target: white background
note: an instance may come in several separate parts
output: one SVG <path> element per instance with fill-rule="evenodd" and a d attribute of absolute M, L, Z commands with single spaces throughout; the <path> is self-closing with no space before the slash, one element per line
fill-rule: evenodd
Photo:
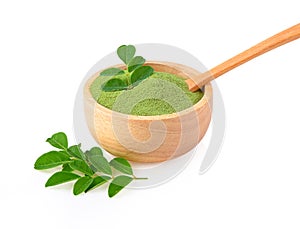
<path fill-rule="evenodd" d="M 99 228 L 182 228 L 300 228 L 300 193 L 299 179 L 300 175 L 299 118 L 300 39 L 264 55 L 216 79 L 224 98 L 227 120 L 226 136 L 220 156 L 211 169 L 204 175 L 198 174 L 201 162 L 197 156 L 179 176 L 164 185 L 144 190 L 126 190 L 110 200 L 103 189 L 84 195 L 73 197 L 69 186 L 45 189 L 44 184 L 49 174 L 33 170 L 33 165 L 36 158 L 51 148 L 43 141 L 55 132 L 64 131 L 71 137 L 73 133 L 72 119 L 74 99 L 80 82 L 90 67 L 105 55 L 115 50 L 120 44 L 153 42 L 170 44 L 184 49 L 198 57 L 209 69 L 237 53 L 278 32 L 300 22 L 299 0 L 271 1 L 161 1 L 35 1 L 1 1 L 0 6 L 0 88 L 1 117 L 0 121 L 1 147 L 1 208 L 0 228 Z"/>

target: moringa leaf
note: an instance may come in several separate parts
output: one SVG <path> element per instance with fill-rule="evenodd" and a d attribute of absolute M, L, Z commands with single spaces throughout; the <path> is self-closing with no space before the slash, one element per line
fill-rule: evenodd
<path fill-rule="evenodd" d="M 124 70 L 123 70 L 119 68 L 109 68 L 105 70 L 100 73 L 100 76 L 113 76 L 121 74 L 124 74 L 125 73 Z"/>
<path fill-rule="evenodd" d="M 80 178 L 80 176 L 76 174 L 69 172 L 64 171 L 60 171 L 53 174 L 48 180 L 45 185 L 45 187 L 53 186 L 67 182 Z"/>
<path fill-rule="evenodd" d="M 100 147 L 92 147 L 91 149 L 86 151 L 85 154 L 87 158 L 87 159 L 90 163 L 89 158 L 89 157 L 94 156 L 94 155 L 103 156 L 103 153 Z M 93 165 L 90 165 L 90 167 L 93 171 L 97 171 L 97 169 L 95 169 Z"/>
<path fill-rule="evenodd" d="M 94 155 L 98 155 L 103 156 L 103 152 L 102 152 L 101 148 L 97 147 L 94 147 L 89 150 L 85 152 L 87 153 L 85 153 L 87 157 L 93 156 Z"/>
<path fill-rule="evenodd" d="M 70 165 L 69 166 L 74 170 L 76 170 L 81 172 L 87 175 L 91 176 L 95 173 L 93 171 L 85 161 L 81 160 L 75 160 L 68 164 Z"/>
<path fill-rule="evenodd" d="M 109 175 L 112 175 L 112 171 L 109 163 L 106 158 L 102 157 L 104 156 L 96 155 L 92 155 L 94 156 L 88 157 L 88 159 L 92 165 L 96 170 L 95 172 L 102 172 Z"/>
<path fill-rule="evenodd" d="M 67 151 L 63 150 L 59 150 L 61 151 L 57 151 L 63 154 L 68 157 L 70 157 L 70 155 Z"/>
<path fill-rule="evenodd" d="M 134 71 L 131 75 L 131 81 L 132 85 L 136 86 L 138 84 L 143 80 L 147 78 L 151 75 L 152 75 L 153 71 L 154 71 L 152 67 L 150 66 L 142 66 L 140 67 L 135 70 Z"/>
<path fill-rule="evenodd" d="M 131 166 L 127 160 L 123 158 L 115 158 L 110 161 L 110 165 L 117 170 L 121 172 L 129 175 L 133 175 L 133 171 Z"/>
<path fill-rule="evenodd" d="M 84 160 L 85 158 L 85 156 L 83 152 L 80 147 L 81 147 L 81 144 L 77 145 L 74 145 L 68 148 L 67 152 L 72 156 L 79 159 Z"/>
<path fill-rule="evenodd" d="M 109 186 L 108 193 L 109 197 L 113 197 L 114 196 L 118 193 L 132 181 L 134 179 L 131 177 L 127 177 L 129 176 L 120 175 L 122 176 L 118 176 L 115 178 L 113 180 L 110 184 Z"/>
<path fill-rule="evenodd" d="M 122 90 L 126 89 L 128 85 L 123 81 L 122 80 L 117 78 L 114 78 L 109 80 L 102 86 L 102 90 L 105 91 L 109 92 Z"/>
<path fill-rule="evenodd" d="M 117 53 L 120 59 L 127 65 L 134 56 L 136 51 L 135 47 L 132 45 L 124 45 L 120 46 L 117 50 Z"/>
<path fill-rule="evenodd" d="M 84 176 L 86 177 L 82 177 L 77 180 L 73 187 L 73 194 L 76 195 L 77 195 L 83 192 L 92 184 L 93 180 L 94 179 L 88 176 Z"/>
<path fill-rule="evenodd" d="M 63 164 L 62 169 L 62 171 L 70 172 L 74 171 L 73 170 L 70 166 L 69 164 Z"/>
<path fill-rule="evenodd" d="M 36 161 L 34 165 L 34 168 L 38 170 L 53 168 L 60 165 L 67 163 L 71 161 L 71 159 L 65 154 L 61 152 L 55 151 L 51 151 L 49 152 L 44 154 L 39 157 Z"/>
<path fill-rule="evenodd" d="M 49 138 L 45 141 L 51 144 L 53 146 L 60 149 L 66 150 L 68 147 L 68 142 L 66 134 L 62 132 L 59 132 L 51 136 L 51 138 Z"/>
<path fill-rule="evenodd" d="M 145 59 L 141 56 L 135 56 L 128 64 L 128 71 L 131 72 L 137 68 L 141 66 L 145 63 Z"/>
<path fill-rule="evenodd" d="M 90 185 L 85 191 L 86 192 L 90 191 L 98 187 L 107 182 L 112 178 L 108 176 L 98 176 L 94 178 L 92 183 Z"/>

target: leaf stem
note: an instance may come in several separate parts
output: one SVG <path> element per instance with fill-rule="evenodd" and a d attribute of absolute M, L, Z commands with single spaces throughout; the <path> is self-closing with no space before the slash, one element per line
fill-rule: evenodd
<path fill-rule="evenodd" d="M 131 85 L 130 75 L 131 75 L 128 70 L 128 64 L 127 66 L 126 64 L 127 68 L 125 71 L 127 81 L 128 87 L 128 89 Z"/>
<path fill-rule="evenodd" d="M 145 177 L 135 177 L 133 174 L 133 179 L 136 180 L 147 180 L 149 178 Z"/>

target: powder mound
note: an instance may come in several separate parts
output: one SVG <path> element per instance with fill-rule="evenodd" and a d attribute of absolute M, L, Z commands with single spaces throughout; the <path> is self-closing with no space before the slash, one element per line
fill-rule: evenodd
<path fill-rule="evenodd" d="M 94 99 L 100 104 L 112 110 L 127 114 L 146 116 L 169 114 L 181 111 L 190 107 L 199 101 L 203 96 L 202 91 L 190 92 L 187 85 L 184 80 L 173 74 L 161 72 L 154 72 L 151 76 L 132 89 L 128 90 L 109 92 L 102 91 L 101 86 L 108 80 L 113 77 L 100 76 L 95 79 L 90 88 L 91 93 Z M 124 75 L 113 76 L 122 80 L 126 80 L 126 76 Z"/>

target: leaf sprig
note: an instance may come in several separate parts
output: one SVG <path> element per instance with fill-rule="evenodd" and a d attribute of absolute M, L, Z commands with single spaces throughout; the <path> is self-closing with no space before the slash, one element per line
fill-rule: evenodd
<path fill-rule="evenodd" d="M 120 68 L 109 68 L 101 72 L 99 76 L 117 76 L 123 74 L 126 76 L 126 80 L 124 81 L 119 78 L 112 78 L 103 85 L 101 89 L 104 91 L 113 91 L 126 90 L 131 89 L 150 76 L 151 76 L 154 70 L 151 66 L 143 66 L 145 59 L 141 56 L 134 56 L 136 51 L 135 47 L 132 45 L 122 45 L 117 49 L 117 53 L 120 59 L 125 63 L 126 67 L 124 70 Z"/>
<path fill-rule="evenodd" d="M 76 180 L 73 187 L 73 194 L 78 195 L 82 193 L 90 191 L 106 183 L 109 183 L 108 190 L 108 196 L 113 197 L 134 180 L 146 179 L 148 178 L 138 178 L 134 176 L 132 168 L 129 162 L 123 158 L 114 158 L 109 162 L 104 156 L 100 147 L 94 147 L 84 153 L 81 148 L 81 144 L 68 147 L 68 140 L 66 134 L 62 132 L 60 132 L 53 135 L 49 138 L 46 141 L 59 150 L 51 151 L 40 156 L 36 161 L 33 167 L 38 170 L 44 170 L 60 166 L 62 170 L 53 174 L 47 181 L 45 185 L 47 187 L 53 186 Z M 120 174 L 115 175 L 116 171 Z"/>

